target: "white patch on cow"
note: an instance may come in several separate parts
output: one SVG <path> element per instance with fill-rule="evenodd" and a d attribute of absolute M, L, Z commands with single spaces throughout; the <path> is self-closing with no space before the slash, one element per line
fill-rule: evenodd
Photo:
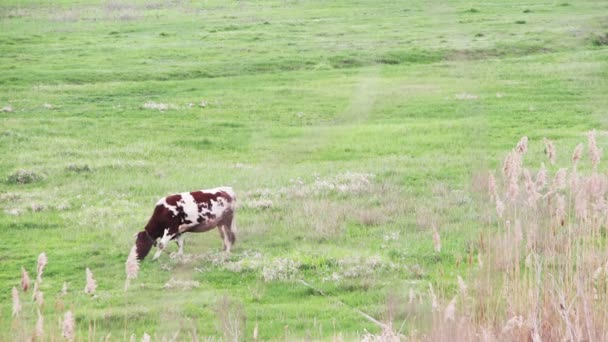
<path fill-rule="evenodd" d="M 196 224 L 198 216 L 198 208 L 197 203 L 194 199 L 190 193 L 183 193 L 180 194 L 182 198 L 178 203 L 183 209 L 185 215 L 184 219 L 190 221 L 195 224 Z"/>
<path fill-rule="evenodd" d="M 177 208 L 175 206 L 169 205 L 166 201 L 166 197 L 159 200 L 156 205 L 158 206 L 161 205 L 168 209 L 174 215 L 172 216 L 177 216 L 178 214 Z"/>
<path fill-rule="evenodd" d="M 210 189 L 206 189 L 200 190 L 201 192 L 208 193 L 213 193 L 224 192 L 228 194 L 232 199 L 231 203 L 230 208 L 234 210 L 236 200 L 236 196 L 234 191 L 232 187 L 225 186 L 223 187 L 218 187 Z M 222 198 L 222 202 L 226 200 Z M 226 207 L 228 206 L 223 205 Z"/>
<path fill-rule="evenodd" d="M 162 238 L 160 240 L 157 245 L 158 245 L 158 250 L 155 254 L 153 258 L 153 260 L 155 260 L 160 257 L 161 254 L 164 249 L 168 243 L 174 236 L 176 234 L 170 234 L 169 236 L 169 228 L 165 228 Z"/>

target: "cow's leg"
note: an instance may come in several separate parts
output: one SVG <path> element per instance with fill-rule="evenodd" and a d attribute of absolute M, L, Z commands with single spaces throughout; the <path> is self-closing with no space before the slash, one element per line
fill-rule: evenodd
<path fill-rule="evenodd" d="M 229 244 L 229 240 L 228 236 L 225 232 L 225 227 L 222 225 L 220 225 L 217 227 L 220 234 L 223 244 L 223 251 L 225 251 L 229 252 L 230 248 Z"/>
<path fill-rule="evenodd" d="M 155 254 L 153 258 L 153 260 L 155 260 L 159 258 L 162 252 L 168 243 L 175 235 L 176 234 L 169 234 L 169 228 L 165 228 L 163 235 L 158 243 L 158 250 Z"/>
<path fill-rule="evenodd" d="M 220 229 L 224 244 L 224 250 L 230 254 L 230 250 L 236 239 L 234 234 L 232 230 L 233 211 L 227 212 L 222 220 L 222 225 L 221 223 Z"/>
<path fill-rule="evenodd" d="M 175 241 L 178 246 L 178 255 L 183 255 L 184 239 L 184 234 L 180 234 L 175 240 Z"/>

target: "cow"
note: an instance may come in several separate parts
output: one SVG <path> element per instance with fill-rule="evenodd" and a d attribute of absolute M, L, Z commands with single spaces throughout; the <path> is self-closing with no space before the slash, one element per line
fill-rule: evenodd
<path fill-rule="evenodd" d="M 232 187 L 218 187 L 218 188 L 173 194 L 160 199 L 156 204 L 154 211 L 144 230 L 137 233 L 135 242 L 138 260 L 143 260 L 153 246 L 158 246 L 159 250 L 154 258 L 157 258 L 170 240 L 175 240 L 179 249 L 177 254 L 183 254 L 184 234 L 188 232 L 194 233 L 205 232 L 217 227 L 226 252 L 230 254 L 230 250 L 236 239 L 232 227 L 236 206 L 236 197 Z"/>

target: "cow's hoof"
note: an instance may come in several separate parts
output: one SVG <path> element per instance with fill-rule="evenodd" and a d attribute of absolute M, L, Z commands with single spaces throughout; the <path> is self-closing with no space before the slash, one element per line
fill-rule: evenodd
<path fill-rule="evenodd" d="M 154 255 L 152 260 L 157 260 L 160 256 L 162 254 L 162 250 L 159 249 L 155 254 L 156 255 Z"/>

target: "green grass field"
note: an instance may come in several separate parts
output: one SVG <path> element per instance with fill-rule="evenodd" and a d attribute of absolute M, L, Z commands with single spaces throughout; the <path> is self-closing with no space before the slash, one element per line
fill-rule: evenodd
<path fill-rule="evenodd" d="M 93 324 L 95 341 L 110 334 L 113 341 L 148 332 L 156 340 L 179 333 L 179 341 L 193 337 L 230 340 L 232 326 L 249 341 L 257 324 L 260 340 L 330 340 L 339 336 L 349 341 L 379 329 L 355 310 L 410 331 L 428 329 L 428 283 L 447 299 L 456 291 L 456 275 L 466 278 L 476 270 L 467 260 L 476 253 L 480 230 L 491 229 L 481 216 L 473 179 L 477 173 L 495 167 L 522 135 L 531 139 L 531 158 L 542 159 L 542 137 L 548 137 L 570 152 L 588 130 L 596 128 L 601 147 L 608 143 L 608 2 L 599 1 L 487 1 L 479 2 L 417 1 L 215 1 L 95 2 L 84 0 L 40 1 L 3 0 L 0 8 L 0 186 L 0 341 L 23 340 L 32 332 L 37 315 L 29 294 L 20 293 L 24 308 L 20 319 L 11 318 L 11 288 L 19 284 L 22 265 L 34 279 L 38 254 L 45 251 L 49 260 L 43 278 L 45 328 L 49 336 L 61 336 L 57 321 L 68 308 L 76 315 L 78 340 L 88 340 Z M 144 260 L 138 277 L 124 292 L 124 263 L 137 231 L 142 230 L 159 198 L 171 193 L 221 186 L 233 186 L 239 197 L 237 244 L 229 257 L 220 252 L 222 242 L 216 232 L 187 236 L 183 261 L 164 254 L 158 261 Z M 86 266 L 91 269 L 99 285 L 94 298 L 84 294 Z M 405 306 L 410 288 L 425 299 L 420 305 Z M 163 288 L 172 279 L 193 284 L 193 288 Z M 15 176 L 21 168 L 34 174 L 32 181 L 17 181 Z M 441 236 L 442 250 L 434 251 L 433 226 Z M 59 300 L 62 283 L 68 282 L 68 296 Z M 145 107 L 152 102 L 168 106 L 163 110 Z M 325 296 L 303 284 L 301 280 L 324 292 Z M 565 162 L 571 157 L 564 152 L 557 159 Z"/>

